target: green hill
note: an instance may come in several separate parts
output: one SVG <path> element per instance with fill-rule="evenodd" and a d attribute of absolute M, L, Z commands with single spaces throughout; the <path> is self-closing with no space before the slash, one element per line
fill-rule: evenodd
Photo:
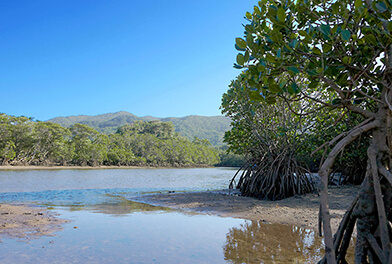
<path fill-rule="evenodd" d="M 195 115 L 178 118 L 173 117 L 165 118 L 160 118 L 149 116 L 139 117 L 128 112 L 122 111 L 121 112 L 111 113 L 93 116 L 80 115 L 76 116 L 58 117 L 48 120 L 50 122 L 56 123 L 66 127 L 68 127 L 76 123 L 86 124 L 101 132 L 108 133 L 114 133 L 118 127 L 128 124 L 130 124 L 138 120 L 147 121 L 153 121 L 153 120 L 165 122 L 172 122 L 176 130 L 179 134 L 192 140 L 195 136 L 201 139 L 206 139 L 210 141 L 212 145 L 221 145 L 222 143 L 224 132 L 230 129 L 230 119 L 223 116 L 197 116 Z"/>

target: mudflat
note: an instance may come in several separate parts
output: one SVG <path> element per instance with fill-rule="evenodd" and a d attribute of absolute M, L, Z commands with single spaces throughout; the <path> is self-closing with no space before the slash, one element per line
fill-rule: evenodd
<path fill-rule="evenodd" d="M 289 198 L 277 201 L 269 201 L 235 195 L 229 190 L 224 190 L 220 191 L 202 192 L 187 193 L 189 192 L 179 193 L 155 194 L 136 197 L 132 200 L 159 206 L 163 206 L 181 210 L 188 210 L 195 211 L 206 214 L 218 215 L 224 217 L 232 217 L 265 222 L 295 225 L 314 229 L 318 228 L 318 219 L 320 200 L 318 194 L 313 193 Z M 343 186 L 339 187 L 329 187 L 329 201 L 332 229 L 336 231 L 341 220 L 358 192 L 359 187 L 353 186 Z"/>
<path fill-rule="evenodd" d="M 51 211 L 41 207 L 36 207 L 24 205 L 20 205 L 0 204 L 0 243 L 2 238 L 18 238 L 27 240 L 45 235 L 52 235 L 53 233 L 62 229 L 62 225 L 69 221 L 59 218 L 57 214 Z"/>

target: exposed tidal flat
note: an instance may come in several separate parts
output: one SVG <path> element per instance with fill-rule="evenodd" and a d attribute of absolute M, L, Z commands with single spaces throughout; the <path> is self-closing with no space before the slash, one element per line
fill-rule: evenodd
<path fill-rule="evenodd" d="M 0 170 L 0 193 L 1 209 L 0 220 L 5 226 L 0 226 L 0 263 L 48 263 L 246 263 L 314 263 L 322 254 L 323 243 L 314 228 L 317 222 L 318 198 L 317 193 L 273 202 L 263 201 L 234 195 L 232 191 L 224 190 L 235 172 L 233 168 L 155 169 L 127 169 L 84 170 Z M 355 193 L 352 188 L 330 189 L 332 215 L 335 227 L 349 203 L 346 194 Z M 18 221 L 25 227 L 16 232 Z M 25 226 L 30 222 L 30 230 Z"/>

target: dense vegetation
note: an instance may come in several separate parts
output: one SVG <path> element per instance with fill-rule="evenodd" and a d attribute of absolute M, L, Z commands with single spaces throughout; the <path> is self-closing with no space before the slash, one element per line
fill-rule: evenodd
<path fill-rule="evenodd" d="M 177 131 L 180 135 L 192 140 L 196 137 L 206 139 L 214 146 L 222 145 L 223 135 L 230 127 L 230 121 L 228 118 L 221 116 L 214 116 L 210 117 L 202 116 L 189 116 L 178 118 L 171 117 L 167 118 L 159 118 L 150 116 L 140 117 L 124 111 L 111 113 L 93 116 L 88 116 L 84 115 L 63 117 L 58 117 L 48 120 L 50 122 L 57 123 L 64 127 L 69 127 L 77 123 L 84 124 L 89 126 L 102 133 L 108 134 L 116 132 L 118 127 L 134 123 L 136 121 L 153 121 L 172 122 L 176 133 Z"/>
<path fill-rule="evenodd" d="M 355 263 L 392 263 L 391 227 L 392 217 L 392 37 L 392 2 L 380 0 L 339 0 L 305 0 L 291 1 L 261 0 L 252 12 L 247 12 L 244 38 L 236 38 L 236 48 L 239 52 L 235 67 L 242 70 L 237 80 L 241 89 L 248 95 L 248 104 L 261 103 L 263 111 L 270 111 L 274 114 L 268 118 L 269 113 L 262 113 L 258 126 L 266 129 L 271 124 L 276 135 L 268 129 L 267 136 L 261 134 L 260 141 L 269 139 L 273 142 L 264 142 L 261 149 L 267 152 L 265 160 L 277 166 L 271 173 L 273 177 L 270 188 L 274 188 L 274 181 L 280 177 L 286 177 L 291 180 L 296 179 L 297 173 L 290 169 L 281 171 L 289 162 L 298 160 L 301 147 L 292 151 L 290 139 L 297 140 L 295 134 L 309 127 L 316 128 L 310 134 L 319 136 L 321 140 L 313 137 L 314 141 L 306 139 L 304 142 L 311 146 L 316 142 L 323 151 L 318 173 L 321 178 L 320 234 L 324 234 L 326 255 L 319 263 L 347 263 L 345 257 L 356 226 Z M 357 146 L 360 158 L 366 153 L 366 167 L 362 167 L 361 187 L 356 198 L 346 213 L 336 234 L 332 237 L 328 199 L 328 183 L 338 157 L 353 153 Z M 250 169 L 248 179 L 256 175 L 261 183 L 264 177 L 263 173 Z M 331 133 L 328 137 L 323 138 L 324 132 Z M 335 126 L 337 130 L 330 130 L 328 126 Z M 285 114 L 286 109 L 294 114 Z M 286 148 L 284 141 L 290 143 Z"/>
<path fill-rule="evenodd" d="M 108 135 L 101 133 L 86 125 L 77 123 L 67 128 L 51 122 L 36 122 L 26 117 L 17 117 L 0 114 L 0 164 L 23 165 L 88 165 L 92 166 L 105 165 L 137 165 L 160 166 L 201 166 L 219 164 L 223 152 L 211 147 L 208 140 L 195 138 L 191 141 L 175 132 L 172 122 L 151 121 L 149 122 L 137 121 L 130 125 L 122 126 L 114 133 Z"/>

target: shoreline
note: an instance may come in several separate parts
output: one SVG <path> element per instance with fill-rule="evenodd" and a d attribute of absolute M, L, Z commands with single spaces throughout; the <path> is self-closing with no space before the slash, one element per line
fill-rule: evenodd
<path fill-rule="evenodd" d="M 105 165 L 92 167 L 94 166 L 52 166 L 30 165 L 23 166 L 19 165 L 0 165 L 0 171 L 19 170 L 93 170 L 116 169 L 180 169 L 203 168 L 218 168 L 213 166 L 185 166 L 181 167 L 169 166 L 117 166 L 113 165 L 109 166 Z M 237 167 L 232 167 L 235 168 Z"/>
<path fill-rule="evenodd" d="M 189 192 L 173 192 L 161 194 L 147 194 L 128 198 L 132 201 L 149 204 L 154 206 L 167 207 L 175 210 L 196 212 L 202 214 L 243 219 L 253 221 L 276 224 L 292 225 L 317 230 L 318 226 L 319 202 L 319 196 L 315 193 L 292 197 L 277 201 L 260 200 L 248 197 L 238 196 L 234 190 L 221 190 L 219 191 Z M 28 239 L 42 236 L 51 235 L 55 232 L 63 229 L 63 224 L 70 221 L 62 219 L 60 215 L 48 208 L 31 204 L 5 204 L 0 203 L 0 243 L 2 238 L 10 238 L 14 237 Z M 343 186 L 337 187 L 333 186 L 329 188 L 329 203 L 331 219 L 331 227 L 335 233 L 347 209 L 351 204 L 359 189 L 359 186 Z"/>

